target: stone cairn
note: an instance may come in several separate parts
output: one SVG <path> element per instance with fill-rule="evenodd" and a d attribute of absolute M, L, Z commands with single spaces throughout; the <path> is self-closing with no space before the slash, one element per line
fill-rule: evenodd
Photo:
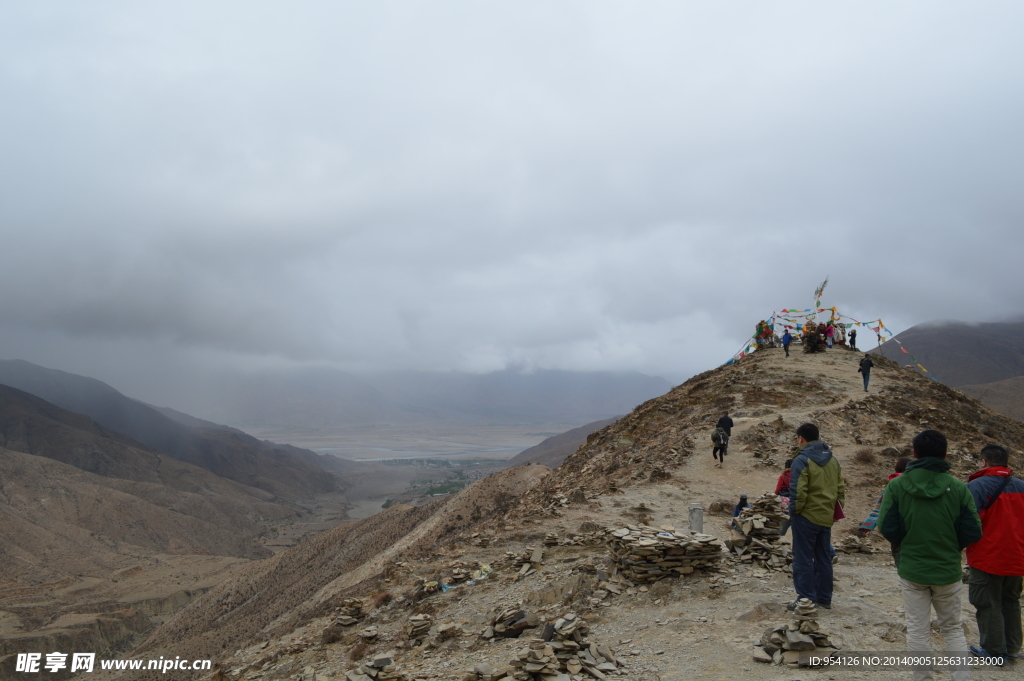
<path fill-rule="evenodd" d="M 482 634 L 483 638 L 490 639 L 495 637 L 518 638 L 525 629 L 537 627 L 540 623 L 540 619 L 536 616 L 518 608 L 504 608 L 498 611 L 491 621 L 491 625 L 485 628 Z"/>
<path fill-rule="evenodd" d="M 442 581 L 447 585 L 458 584 L 470 580 L 472 575 L 473 571 L 480 568 L 480 562 L 474 561 L 467 564 L 461 561 L 456 561 L 448 566 L 451 573 Z"/>
<path fill-rule="evenodd" d="M 405 631 L 411 641 L 420 641 L 426 636 L 433 624 L 433 618 L 427 614 L 411 615 L 405 627 Z"/>
<path fill-rule="evenodd" d="M 718 567 L 722 559 L 722 543 L 711 535 L 681 531 L 662 531 L 646 525 L 636 527 L 610 528 L 604 532 L 614 560 L 619 566 L 623 575 L 636 582 L 652 582 L 666 577 L 691 573 L 698 569 L 710 570 Z"/>
<path fill-rule="evenodd" d="M 335 612 L 336 618 L 334 623 L 343 626 L 349 626 L 355 624 L 364 617 L 363 607 L 365 603 L 360 599 L 351 598 L 343 600 Z"/>
<path fill-rule="evenodd" d="M 323 631 L 321 635 L 321 641 L 325 644 L 333 643 L 342 639 L 348 627 L 357 623 L 364 617 L 363 608 L 363 601 L 359 599 L 344 599 L 335 611 L 335 618 Z"/>
<path fill-rule="evenodd" d="M 566 674 L 575 678 L 583 672 L 596 679 L 602 680 L 606 678 L 605 673 L 618 671 L 620 664 L 608 646 L 585 641 L 589 629 L 585 621 L 574 613 L 568 613 L 555 621 L 545 625 L 542 637 L 530 641 L 528 649 L 521 651 L 511 663 L 514 670 L 512 677 L 518 681 L 552 681 L 556 679 L 567 679 Z"/>
<path fill-rule="evenodd" d="M 349 671 L 346 675 L 347 681 L 407 681 L 408 676 L 394 661 L 392 652 L 374 655 L 370 661 L 365 663 L 355 670 Z"/>
<path fill-rule="evenodd" d="M 744 508 L 735 520 L 738 530 L 734 528 L 730 539 L 726 540 L 725 545 L 732 550 L 740 561 L 755 563 L 767 569 L 784 570 L 792 561 L 792 552 L 788 547 L 779 543 L 782 522 L 789 518 L 783 511 L 776 495 L 768 493 L 750 503 L 749 508 Z"/>
<path fill-rule="evenodd" d="M 470 535 L 469 542 L 472 546 L 483 548 L 489 547 L 495 539 L 493 530 L 482 532 L 475 532 Z"/>
<path fill-rule="evenodd" d="M 519 552 L 506 552 L 504 557 L 498 561 L 498 565 L 507 565 L 518 570 L 517 579 L 521 579 L 540 569 L 543 561 L 543 548 L 528 548 Z"/>
<path fill-rule="evenodd" d="M 859 553 L 873 554 L 881 552 L 867 538 L 854 536 L 847 536 L 837 545 L 837 550 L 848 554 Z"/>
<path fill-rule="evenodd" d="M 794 615 L 794 621 L 786 625 L 767 629 L 761 638 L 760 646 L 755 647 L 753 657 L 755 661 L 779 665 L 810 666 L 810 657 L 827 658 L 836 654 L 836 648 L 831 642 L 827 633 L 820 630 L 816 620 L 817 610 L 816 604 L 808 599 L 803 598 L 798 600 Z"/>

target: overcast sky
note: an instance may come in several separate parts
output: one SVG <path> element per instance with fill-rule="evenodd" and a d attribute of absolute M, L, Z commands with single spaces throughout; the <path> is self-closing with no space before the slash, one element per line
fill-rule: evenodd
<path fill-rule="evenodd" d="M 1019 3 L 623 2 L 204 2 L 6 2 L 0 8 L 0 288 L 0 355 L 96 376 L 143 398 L 158 399 L 160 378 L 194 367 L 329 364 L 346 369 L 494 370 L 512 366 L 591 370 L 636 370 L 678 380 L 725 362 L 773 309 L 810 306 L 815 285 L 832 276 L 824 301 L 857 318 L 881 318 L 896 331 L 930 319 L 997 320 L 1024 314 L 1024 87 L 1024 6 Z"/>

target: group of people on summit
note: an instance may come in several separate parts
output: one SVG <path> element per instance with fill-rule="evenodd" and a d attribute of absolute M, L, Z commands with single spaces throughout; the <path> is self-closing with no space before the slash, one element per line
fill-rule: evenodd
<path fill-rule="evenodd" d="M 913 439 L 913 459 L 903 460 L 884 490 L 874 523 L 892 546 L 902 593 L 907 629 L 907 650 L 917 655 L 930 655 L 931 609 L 935 611 L 948 654 L 975 655 L 997 665 L 1019 657 L 1022 645 L 1021 596 L 1024 573 L 1024 481 L 1013 476 L 1006 448 L 991 444 L 980 449 L 980 468 L 965 483 L 950 474 L 946 437 L 937 430 L 924 430 Z M 831 526 L 843 516 L 846 489 L 841 467 L 815 425 L 807 422 L 795 431 L 799 452 L 792 461 L 787 480 L 780 477 L 778 491 L 787 487 L 793 555 L 792 571 L 797 600 L 805 598 L 828 610 L 832 607 L 834 550 L 831 544 Z M 968 647 L 961 619 L 962 553 L 965 549 L 969 567 L 968 600 L 975 608 L 980 637 L 979 645 Z M 970 668 L 966 661 L 952 668 L 953 681 L 967 681 Z M 933 679 L 930 665 L 914 669 L 914 681 Z"/>
<path fill-rule="evenodd" d="M 856 351 L 857 330 L 852 328 L 847 336 L 845 329 L 842 325 L 837 327 L 831 321 L 816 324 L 808 322 L 800 336 L 806 352 L 819 352 L 833 348 L 835 343 L 845 344 L 849 350 Z M 787 326 L 781 338 L 781 343 L 787 358 L 789 355 L 789 348 L 793 341 L 794 337 Z"/>

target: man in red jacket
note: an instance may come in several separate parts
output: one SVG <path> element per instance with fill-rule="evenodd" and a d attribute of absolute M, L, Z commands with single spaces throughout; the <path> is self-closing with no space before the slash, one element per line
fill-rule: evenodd
<path fill-rule="evenodd" d="M 980 451 L 981 469 L 970 476 L 968 486 L 982 522 L 983 539 L 967 547 L 967 557 L 970 568 L 969 585 L 969 602 L 975 606 L 981 646 L 971 646 L 971 652 L 982 657 L 1019 658 L 1022 642 L 1021 606 L 1022 580 L 1024 573 L 1024 481 L 1013 477 L 1008 465 L 1008 454 L 1005 448 L 989 444 Z"/>

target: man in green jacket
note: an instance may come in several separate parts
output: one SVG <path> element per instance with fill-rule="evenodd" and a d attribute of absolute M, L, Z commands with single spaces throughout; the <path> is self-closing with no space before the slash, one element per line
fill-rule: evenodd
<path fill-rule="evenodd" d="M 845 485 L 840 466 L 827 445 L 819 440 L 820 433 L 816 425 L 806 422 L 797 429 L 797 440 L 802 449 L 792 462 L 791 468 L 789 509 L 791 518 L 793 559 L 792 570 L 797 599 L 806 598 L 825 608 L 831 608 L 833 585 L 831 530 L 835 518 L 836 506 L 845 502 Z M 795 600 L 788 608 L 795 608 Z"/>
<path fill-rule="evenodd" d="M 902 591 L 907 624 L 907 650 L 914 656 L 930 655 L 930 610 L 934 607 L 948 653 L 966 657 L 969 652 L 961 621 L 962 562 L 961 551 L 982 537 L 981 523 L 971 494 L 964 483 L 949 474 L 950 464 L 946 461 L 947 441 L 943 434 L 935 430 L 924 430 L 913 439 L 914 460 L 907 465 L 904 474 L 890 481 L 885 489 L 878 525 L 880 531 L 899 551 L 898 573 Z M 934 677 L 929 665 L 914 669 L 913 681 L 929 681 Z M 953 681 L 965 681 L 971 677 L 966 662 L 953 668 Z"/>

